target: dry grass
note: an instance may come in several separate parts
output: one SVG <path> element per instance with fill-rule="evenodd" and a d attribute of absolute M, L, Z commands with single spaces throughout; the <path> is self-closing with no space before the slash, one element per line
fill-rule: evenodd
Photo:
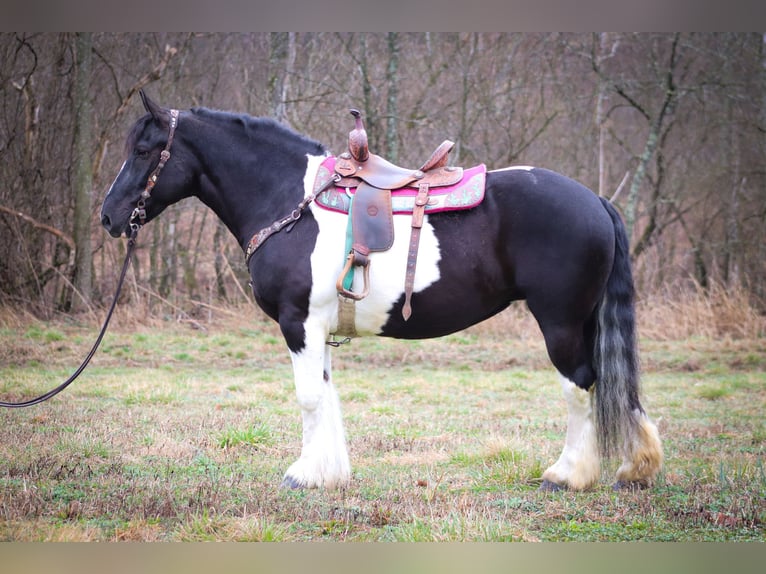
<path fill-rule="evenodd" d="M 354 473 L 351 486 L 338 492 L 278 490 L 281 474 L 299 454 L 300 418 L 294 399 L 289 359 L 277 328 L 250 308 L 165 312 L 121 309 L 91 368 L 63 396 L 33 409 L 5 412 L 0 435 L 0 538 L 7 540 L 401 540 L 763 540 L 766 517 L 766 427 L 762 421 L 766 398 L 766 345 L 762 317 L 740 301 L 726 301 L 719 291 L 711 301 L 696 293 L 673 301 L 645 298 L 640 309 L 646 403 L 662 434 L 668 462 L 655 489 L 616 495 L 607 488 L 616 464 L 605 464 L 603 484 L 590 493 L 538 493 L 541 472 L 558 457 L 565 431 L 565 409 L 536 324 L 521 303 L 475 328 L 440 340 L 404 342 L 372 338 L 358 340 L 334 352 L 335 377 L 341 397 Z M 0 309 L 0 395 L 19 398 L 50 387 L 67 374 L 89 346 L 95 329 L 90 319 L 43 322 Z M 726 321 L 710 309 L 730 314 Z"/>
<path fill-rule="evenodd" d="M 661 290 L 641 295 L 636 302 L 640 337 L 657 342 L 697 338 L 712 339 L 758 339 L 766 336 L 766 312 L 757 305 L 748 291 L 740 285 L 726 286 L 716 282 L 706 289 L 695 283 L 682 285 L 670 285 Z M 195 301 L 173 303 L 145 290 L 134 290 L 130 294 L 130 303 L 117 307 L 113 321 L 124 328 L 153 326 L 165 327 L 169 320 L 203 330 L 209 327 L 247 328 L 254 323 L 269 324 L 269 320 L 252 301 L 227 306 Z M 479 336 L 506 337 L 534 345 L 542 342 L 538 326 L 523 302 L 516 302 L 503 312 L 466 331 Z M 23 308 L 0 307 L 0 328 L 20 330 L 37 322 L 36 318 Z M 104 315 L 91 313 L 77 317 L 62 316 L 60 322 L 89 325 L 93 328 L 99 325 Z"/>
<path fill-rule="evenodd" d="M 740 286 L 728 287 L 715 283 L 706 290 L 697 284 L 687 288 L 667 287 L 664 292 L 655 293 L 645 297 L 639 302 L 638 311 L 640 330 L 643 337 L 654 340 L 677 340 L 695 338 L 718 339 L 723 338 L 752 340 L 766 336 L 766 314 L 757 308 L 747 290 Z"/>
<path fill-rule="evenodd" d="M 747 290 L 740 286 L 727 287 L 720 284 L 714 284 L 706 290 L 696 284 L 688 287 L 668 287 L 662 291 L 644 295 L 637 300 L 637 315 L 639 334 L 642 339 L 654 341 L 675 341 L 689 339 L 719 340 L 723 338 L 734 340 L 753 340 L 766 337 L 766 313 L 755 304 Z M 470 329 L 469 332 L 492 337 L 504 336 L 536 345 L 541 340 L 537 324 L 522 302 L 518 302 L 502 313 Z"/>

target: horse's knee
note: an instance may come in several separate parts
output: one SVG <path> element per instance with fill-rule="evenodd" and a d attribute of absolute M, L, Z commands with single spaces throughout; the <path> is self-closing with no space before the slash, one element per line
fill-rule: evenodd
<path fill-rule="evenodd" d="M 321 386 L 313 382 L 311 383 L 304 383 L 296 383 L 296 397 L 298 404 L 302 410 L 314 411 L 318 408 L 323 398 L 323 391 Z"/>
<path fill-rule="evenodd" d="M 292 354 L 296 397 L 299 405 L 302 409 L 312 411 L 318 408 L 323 399 L 325 390 L 324 388 L 327 383 L 326 374 L 329 370 L 325 364 L 324 350 L 322 346 L 319 350 L 311 352 L 307 349 L 299 353 Z"/>

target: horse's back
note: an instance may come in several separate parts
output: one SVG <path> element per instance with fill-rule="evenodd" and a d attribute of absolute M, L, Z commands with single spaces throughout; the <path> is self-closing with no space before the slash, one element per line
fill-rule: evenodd
<path fill-rule="evenodd" d="M 503 170 L 490 171 L 487 175 L 487 196 L 489 200 L 485 207 L 509 218 L 507 231 L 523 231 L 527 234 L 535 235 L 535 230 L 546 233 L 546 239 L 552 239 L 551 235 L 566 238 L 571 234 L 583 234 L 587 236 L 607 234 L 602 238 L 612 242 L 613 226 L 597 195 L 584 185 L 562 174 L 542 168 L 510 168 Z"/>
<path fill-rule="evenodd" d="M 513 262 L 513 282 L 520 294 L 533 305 L 538 298 L 542 305 L 553 305 L 561 308 L 563 313 L 569 309 L 591 308 L 601 295 L 612 267 L 615 246 L 614 225 L 598 196 L 581 183 L 556 172 L 540 168 L 497 170 L 488 174 L 488 209 L 494 209 L 503 220 L 499 239 L 505 248 L 507 258 Z"/>
<path fill-rule="evenodd" d="M 597 195 L 579 182 L 553 171 L 540 168 L 512 168 L 503 170 L 490 171 L 487 175 L 486 199 L 473 213 L 468 212 L 451 223 L 455 228 L 464 227 L 461 234 L 456 229 L 448 233 L 445 225 L 435 218 L 431 220 L 439 235 L 440 244 L 445 252 L 462 250 L 459 245 L 474 241 L 474 256 L 492 261 L 499 260 L 512 276 L 505 278 L 521 291 L 541 273 L 546 281 L 569 270 L 568 276 L 579 275 L 574 268 L 585 267 L 589 272 L 605 278 L 609 270 L 599 269 L 605 266 L 610 267 L 614 249 L 614 229 L 612 221 Z"/>
<path fill-rule="evenodd" d="M 430 318 L 420 323 L 416 314 L 408 324 L 401 319 L 396 304 L 381 334 L 401 338 L 416 338 L 436 336 L 461 329 L 481 321 L 504 309 L 514 300 L 527 299 L 531 305 L 551 308 L 558 315 L 570 313 L 570 309 L 592 309 L 601 294 L 610 270 L 614 253 L 614 230 L 611 219 L 596 195 L 586 187 L 556 172 L 537 168 L 518 168 L 488 172 L 485 199 L 478 207 L 465 211 L 435 214 L 428 218 L 438 242 L 439 258 L 439 280 L 426 290 L 415 294 L 412 308 Z"/>

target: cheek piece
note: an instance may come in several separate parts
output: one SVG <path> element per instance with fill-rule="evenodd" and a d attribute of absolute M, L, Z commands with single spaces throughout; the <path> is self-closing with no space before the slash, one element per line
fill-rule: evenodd
<path fill-rule="evenodd" d="M 142 192 L 136 206 L 131 215 L 130 220 L 131 234 L 134 238 L 138 231 L 146 223 L 146 202 L 149 198 L 162 170 L 170 157 L 170 150 L 173 140 L 176 127 L 178 123 L 179 111 L 173 108 L 170 112 L 170 119 L 168 140 L 160 156 L 160 161 L 147 180 L 145 188 Z"/>

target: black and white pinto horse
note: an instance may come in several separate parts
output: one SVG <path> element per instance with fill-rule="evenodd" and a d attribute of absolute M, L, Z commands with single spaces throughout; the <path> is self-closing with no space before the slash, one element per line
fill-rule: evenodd
<path fill-rule="evenodd" d="M 355 329 L 360 334 L 407 339 L 433 338 L 456 332 L 497 314 L 515 300 L 525 299 L 542 332 L 550 359 L 559 372 L 568 411 L 567 432 L 562 455 L 543 474 L 542 489 L 587 489 L 599 481 L 601 459 L 617 454 L 621 460 L 614 486 L 650 486 L 661 468 L 663 453 L 657 430 L 641 406 L 635 333 L 634 292 L 625 229 L 615 208 L 579 183 L 547 169 L 512 167 L 487 172 L 485 201 L 468 211 L 426 215 L 422 231 L 409 321 L 401 317 L 411 216 L 394 215 L 395 242 L 389 251 L 370 254 L 370 295 L 356 304 Z M 193 195 L 213 210 L 245 249 L 254 235 L 290 213 L 311 193 L 318 167 L 329 155 L 323 146 L 269 119 L 197 108 L 180 112 L 160 107 L 142 94 L 147 114 L 135 123 L 126 141 L 127 158 L 102 204 L 102 224 L 116 238 L 159 215 L 167 206 Z M 310 203 L 292 229 L 274 234 L 252 255 L 248 264 L 255 301 L 280 327 L 292 359 L 297 399 L 302 414 L 303 438 L 300 458 L 287 469 L 282 485 L 292 487 L 335 487 L 347 484 L 351 474 L 340 405 L 331 372 L 331 346 L 326 344 L 339 325 L 336 280 L 343 269 L 346 216 Z M 171 159 L 159 157 L 172 141 Z"/>

